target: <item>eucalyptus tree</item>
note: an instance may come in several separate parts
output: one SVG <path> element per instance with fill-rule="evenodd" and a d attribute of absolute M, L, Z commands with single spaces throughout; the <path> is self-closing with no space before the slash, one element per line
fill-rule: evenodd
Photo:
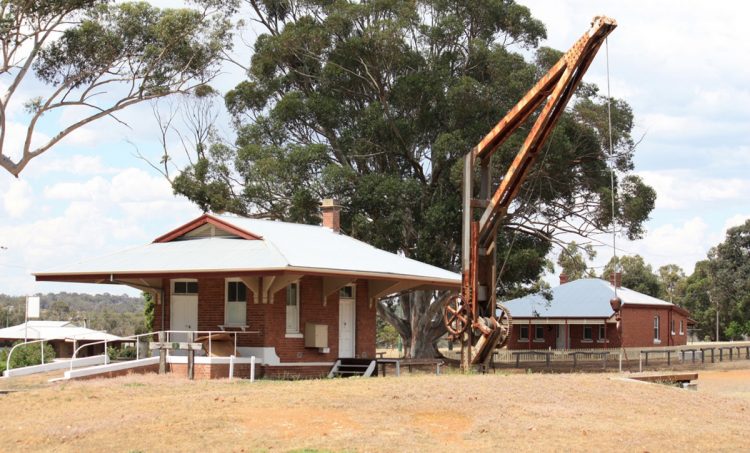
<path fill-rule="evenodd" d="M 652 265 L 646 263 L 640 255 L 612 257 L 605 266 L 601 275 L 602 279 L 608 280 L 616 270 L 621 273 L 621 283 L 624 287 L 655 297 L 659 297 L 660 286 L 658 277 L 653 271 Z"/>
<path fill-rule="evenodd" d="M 546 34 L 544 25 L 525 7 L 510 0 L 385 0 L 365 2 L 310 0 L 247 0 L 260 29 L 247 70 L 247 78 L 224 96 L 238 133 L 235 144 L 216 144 L 172 181 L 176 192 L 187 196 L 205 210 L 222 210 L 305 223 L 319 223 L 318 203 L 321 198 L 337 198 L 343 203 L 342 226 L 346 233 L 378 247 L 445 268 L 459 268 L 461 159 L 562 54 L 556 50 L 537 47 Z M 589 234 L 611 227 L 610 164 L 617 171 L 615 216 L 624 234 L 635 238 L 643 234 L 642 225 L 653 207 L 654 191 L 628 172 L 633 169 L 632 109 L 622 100 L 612 100 L 614 151 L 607 153 L 606 101 L 593 85 L 584 85 L 563 118 L 499 233 L 499 295 L 514 294 L 519 287 L 532 287 L 548 262 L 545 257 L 563 233 Z M 445 332 L 441 319 L 440 295 L 419 291 L 401 295 L 378 305 L 378 312 L 399 331 L 411 356 L 435 355 L 435 340 Z M 517 133 L 492 159 L 495 174 L 503 175 L 523 138 Z M 528 62 L 524 52 L 535 57 Z"/>
<path fill-rule="evenodd" d="M 566 247 L 562 249 L 558 257 L 557 263 L 561 268 L 561 273 L 565 274 L 570 282 L 571 281 L 587 277 L 590 273 L 588 268 L 587 261 L 592 259 L 596 256 L 596 252 L 590 244 L 582 245 L 577 244 L 575 241 L 571 241 Z"/>
<path fill-rule="evenodd" d="M 117 118 L 117 112 L 139 103 L 177 93 L 187 93 L 206 84 L 218 73 L 220 58 L 231 42 L 229 16 L 235 10 L 232 1 L 197 0 L 191 8 L 161 9 L 144 2 L 113 3 L 107 0 L 3 0 L 0 7 L 0 166 L 17 177 L 32 159 L 49 150 L 66 137 L 83 126 L 105 117 Z M 23 135 L 18 146 L 11 137 L 14 133 Z M 17 113 L 22 105 L 25 114 Z"/>

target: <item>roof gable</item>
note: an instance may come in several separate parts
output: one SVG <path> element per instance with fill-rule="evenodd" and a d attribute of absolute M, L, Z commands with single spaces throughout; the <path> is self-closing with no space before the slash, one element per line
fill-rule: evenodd
<path fill-rule="evenodd" d="M 248 240 L 260 240 L 262 237 L 237 227 L 231 223 L 208 214 L 205 214 L 155 239 L 153 243 L 163 243 L 183 239 L 220 236 L 229 237 L 236 237 Z"/>

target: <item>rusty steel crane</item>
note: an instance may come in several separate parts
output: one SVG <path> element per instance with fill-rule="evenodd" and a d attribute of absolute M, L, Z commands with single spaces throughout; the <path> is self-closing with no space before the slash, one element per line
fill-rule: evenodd
<path fill-rule="evenodd" d="M 462 198 L 462 293 L 447 300 L 444 312 L 444 322 L 451 336 L 462 341 L 462 368 L 466 370 L 473 364 L 488 364 L 494 348 L 502 346 L 510 336 L 511 324 L 510 312 L 496 301 L 497 274 L 496 263 L 496 241 L 498 227 L 528 175 L 541 147 L 553 129 L 582 78 L 606 38 L 617 25 L 615 20 L 604 16 L 597 16 L 593 20 L 590 28 L 533 87 L 464 158 Z M 544 104 L 531 130 L 494 194 L 490 193 L 492 184 L 490 158 L 502 143 L 540 107 Z M 474 165 L 479 162 L 478 196 L 475 197 Z"/>

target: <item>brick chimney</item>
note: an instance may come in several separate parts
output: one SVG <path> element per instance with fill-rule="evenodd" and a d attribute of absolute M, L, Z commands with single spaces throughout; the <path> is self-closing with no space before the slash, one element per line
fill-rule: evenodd
<path fill-rule="evenodd" d="M 333 199 L 324 199 L 321 204 L 322 220 L 323 226 L 332 229 L 335 233 L 340 233 L 340 215 L 341 207 L 337 200 Z"/>
<path fill-rule="evenodd" d="M 613 286 L 617 287 L 621 287 L 622 281 L 622 273 L 620 272 L 614 272 L 610 274 L 610 284 Z"/>
<path fill-rule="evenodd" d="M 568 276 L 564 272 L 559 275 L 559 284 L 562 285 L 568 283 Z"/>

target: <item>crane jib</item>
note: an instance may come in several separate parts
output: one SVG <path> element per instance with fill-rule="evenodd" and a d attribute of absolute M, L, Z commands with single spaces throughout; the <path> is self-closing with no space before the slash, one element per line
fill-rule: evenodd
<path fill-rule="evenodd" d="M 602 44 L 617 25 L 615 20 L 604 16 L 597 16 L 593 20 L 590 28 L 550 69 L 464 158 L 462 206 L 462 294 L 451 299 L 446 306 L 445 324 L 453 338 L 462 340 L 462 368 L 467 369 L 472 364 L 486 363 L 491 357 L 491 350 L 507 341 L 511 327 L 510 313 L 496 301 L 495 290 L 497 283 L 496 257 L 497 249 L 495 244 L 498 227 L 527 177 L 539 153 Z M 497 189 L 490 194 L 491 178 L 489 160 L 495 151 L 541 106 L 540 113 Z M 474 166 L 478 161 L 481 166 L 479 181 L 479 197 L 475 199 Z M 473 354 L 472 350 L 475 330 L 480 331 Z M 474 209 L 482 209 L 479 221 L 475 220 Z"/>

